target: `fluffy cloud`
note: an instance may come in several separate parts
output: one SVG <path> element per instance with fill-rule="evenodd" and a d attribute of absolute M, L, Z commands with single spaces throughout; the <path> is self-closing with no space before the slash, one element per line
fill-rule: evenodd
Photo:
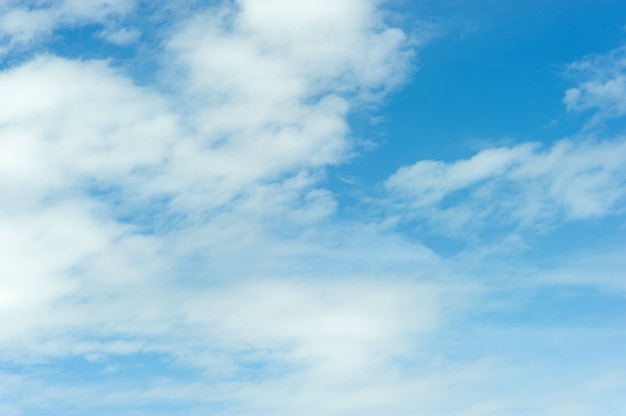
<path fill-rule="evenodd" d="M 0 185 L 2 189 L 0 216 L 0 246 L 7 259 L 1 263 L 0 334 L 3 356 L 24 364 L 81 356 L 94 362 L 112 360 L 124 354 L 161 354 L 183 366 L 190 366 L 210 375 L 202 387 L 248 376 L 250 364 L 261 367 L 263 381 L 278 377 L 271 367 L 302 369 L 296 385 L 321 388 L 340 372 L 349 380 L 386 373 L 386 366 L 409 353 L 412 344 L 447 314 L 446 297 L 438 286 L 412 280 L 418 263 L 422 274 L 438 260 L 425 248 L 384 234 L 379 230 L 348 226 L 350 236 L 313 230 L 327 225 L 336 204 L 331 193 L 318 187 L 325 166 L 341 162 L 351 155 L 351 139 L 346 119 L 353 106 L 371 105 L 404 80 L 413 58 L 403 31 L 385 26 L 375 2 L 309 2 L 293 8 L 288 1 L 275 1 L 260 8 L 257 2 L 226 3 L 220 8 L 203 11 L 174 28 L 163 52 L 162 88 L 142 87 L 106 61 L 73 60 L 44 54 L 0 72 Z M 130 10 L 119 2 L 56 2 L 27 7 L 11 3 L 3 7 L 5 48 L 25 48 L 59 26 L 99 22 L 108 28 L 106 18 Z M 37 409 L 76 391 L 70 384 L 23 405 Z M 231 393 L 233 400 L 256 402 L 260 389 L 253 388 L 247 393 Z M 372 254 L 368 262 L 354 262 L 368 251 Z"/>
<path fill-rule="evenodd" d="M 5 99 L 0 105 L 0 120 L 3 132 L 2 172 L 3 186 L 8 189 L 13 188 L 20 198 L 49 196 L 66 189 L 103 185 L 108 186 L 131 180 L 132 173 L 162 163 L 168 148 L 178 135 L 175 117 L 167 112 L 163 98 L 150 91 L 136 87 L 128 80 L 116 73 L 103 62 L 74 62 L 59 58 L 42 56 L 17 68 L 9 69 L 0 75 L 0 88 Z"/>
<path fill-rule="evenodd" d="M 177 78 L 183 73 L 185 81 L 179 85 L 184 92 L 184 103 L 201 137 L 201 147 L 212 150 L 203 164 L 212 170 L 208 174 L 219 178 L 219 184 L 210 186 L 212 192 L 223 187 L 239 189 L 247 183 L 275 178 L 283 173 L 311 170 L 344 161 L 352 149 L 346 118 L 352 106 L 370 103 L 397 86 L 405 79 L 412 61 L 412 52 L 408 49 L 407 38 L 402 31 L 385 26 L 372 1 L 318 2 L 302 1 L 295 5 L 289 1 L 254 2 L 238 2 L 238 9 L 223 8 L 202 13 L 183 25 L 167 44 L 170 52 L 177 59 L 170 75 Z M 181 175 L 192 175 L 189 170 L 197 171 L 185 155 L 183 165 L 175 167 Z M 195 153 L 194 148 L 179 151 Z"/>
<path fill-rule="evenodd" d="M 47 53 L 8 66 L 0 72 L 0 266 L 0 398 L 0 414 L 66 414 L 69 407 L 93 414 L 154 414 L 154 404 L 185 414 L 452 414 L 502 414 L 528 405 L 524 399 L 534 390 L 500 382 L 503 376 L 540 379 L 544 362 L 528 373 L 525 365 L 513 365 L 488 348 L 476 353 L 478 323 L 468 331 L 468 311 L 484 313 L 501 292 L 453 261 L 445 262 L 422 244 L 373 224 L 338 220 L 334 194 L 321 186 L 326 167 L 348 161 L 354 149 L 348 120 L 353 109 L 374 105 L 404 82 L 415 60 L 408 35 L 386 24 L 378 1 L 243 0 L 208 5 L 169 25 L 155 36 L 165 39 L 156 59 L 161 63 L 154 85 L 136 81 L 112 61 L 74 60 Z M 439 217 L 460 194 L 467 214 L 477 218 L 493 214 L 504 221 L 528 224 L 562 215 L 574 220 L 605 215 L 622 210 L 626 144 L 616 141 L 580 143 L 566 140 L 547 150 L 533 144 L 485 150 L 470 159 L 448 163 L 425 161 L 401 169 L 385 183 L 401 215 Z M 133 12 L 133 2 L 104 1 L 4 2 L 0 9 L 0 34 L 4 52 L 29 51 L 57 28 L 96 23 L 104 28 L 95 35 L 122 44 L 137 40 L 139 31 L 121 26 L 119 17 Z M 541 397 L 533 411 L 555 414 L 570 392 L 586 391 L 587 383 L 570 383 L 557 389 L 561 397 Z M 624 385 L 601 369 L 585 374 L 605 387 L 597 396 L 608 397 Z M 569 413 L 599 408 L 592 398 L 579 394 Z M 493 385 L 501 386 L 501 398 L 493 399 Z M 544 390 L 564 381 L 542 383 Z M 503 189 L 518 199 L 501 198 Z"/>
<path fill-rule="evenodd" d="M 611 141 L 560 141 L 550 148 L 543 150 L 538 144 L 528 143 L 505 148 L 496 148 L 483 150 L 471 158 L 447 163 L 439 161 L 420 161 L 411 166 L 401 168 L 385 182 L 385 186 L 395 200 L 405 208 L 408 216 L 426 217 L 438 222 L 444 220 L 455 228 L 467 225 L 469 221 L 475 225 L 487 220 L 492 223 L 527 226 L 563 219 L 574 220 L 615 214 L 623 211 L 626 194 L 626 142 L 622 139 Z"/>

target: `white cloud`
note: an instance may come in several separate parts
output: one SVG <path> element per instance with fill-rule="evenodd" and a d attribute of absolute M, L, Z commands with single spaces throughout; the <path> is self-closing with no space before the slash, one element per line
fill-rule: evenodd
<path fill-rule="evenodd" d="M 622 139 L 612 141 L 599 142 L 595 141 L 577 142 L 566 140 L 558 142 L 550 149 L 542 150 L 537 144 L 527 143 L 508 148 L 496 148 L 483 150 L 471 158 L 448 163 L 437 161 L 420 161 L 411 166 L 401 168 L 386 181 L 385 185 L 392 198 L 403 206 L 407 215 L 430 218 L 438 223 L 447 222 L 453 229 L 471 224 L 483 224 L 483 220 L 499 224 L 530 226 L 561 219 L 572 220 L 604 216 L 623 212 L 626 193 L 626 142 Z"/>
<path fill-rule="evenodd" d="M 521 159 L 532 151 L 532 145 L 526 145 L 513 148 L 487 149 L 467 160 L 463 160 L 451 163 L 436 161 L 421 161 L 411 166 L 401 168 L 389 178 L 386 184 L 388 189 L 404 192 L 410 197 L 417 195 L 416 205 L 429 205 L 438 203 L 450 193 L 469 187 L 475 184 L 504 174 Z"/>
<path fill-rule="evenodd" d="M 224 96 L 239 100 L 255 101 L 262 100 L 267 104 L 297 104 L 329 94 L 358 93 L 369 97 L 377 91 L 392 88 L 405 79 L 412 55 L 406 44 L 407 38 L 403 31 L 385 26 L 376 8 L 376 2 L 348 0 L 343 2 L 302 0 L 297 3 L 282 0 L 273 0 L 266 2 L 238 1 L 239 11 L 235 14 L 227 10 L 219 14 L 214 13 L 198 16 L 169 44 L 191 68 L 192 88 L 209 89 L 218 100 Z M 251 122 L 255 121 L 253 112 Z"/>
<path fill-rule="evenodd" d="M 162 58 L 166 72 L 182 70 L 190 77 L 167 93 L 139 85 L 104 61 L 78 61 L 43 55 L 0 72 L 0 186 L 2 190 L 0 214 L 0 250 L 8 256 L 0 267 L 0 340 L 3 356 L 20 363 L 75 356 L 94 358 L 153 351 L 215 374 L 243 374 L 245 361 L 266 358 L 280 366 L 305 368 L 299 386 L 320 386 L 341 372 L 353 380 L 394 361 L 447 314 L 446 297 L 437 286 L 412 281 L 418 263 L 423 274 L 437 258 L 421 246 L 390 237 L 375 229 L 350 231 L 350 238 L 334 232 L 332 239 L 314 227 L 326 227 L 336 204 L 330 192 L 317 188 L 324 167 L 346 159 L 351 147 L 346 117 L 353 107 L 374 102 L 405 79 L 413 57 L 402 31 L 385 26 L 373 2 L 308 2 L 306 13 L 284 1 L 266 4 L 287 17 L 276 21 L 254 2 L 242 2 L 217 18 L 204 11 L 175 31 Z M 5 6 L 2 17 L 15 25 L 4 27 L 5 47 L 24 48 L 61 25 L 98 21 L 128 9 L 119 2 L 78 3 L 61 1 L 32 8 Z M 366 252 L 373 254 L 367 262 L 354 262 Z M 60 386 L 51 400 L 66 394 Z"/>
<path fill-rule="evenodd" d="M 111 17 L 119 16 L 129 13 L 134 7 L 134 0 L 74 0 L 42 1 L 30 0 L 25 1 L 15 0 L 8 0 L 0 4 L 0 57 L 4 54 L 15 51 L 20 52 L 40 42 L 54 30 L 64 26 L 78 26 L 90 23 L 102 23 Z"/>
<path fill-rule="evenodd" d="M 578 111 L 592 109 L 597 111 L 593 121 L 609 117 L 618 117 L 626 115 L 626 47 L 620 47 L 605 55 L 594 55 L 569 65 L 568 72 L 580 80 L 577 87 L 568 89 L 563 100 L 568 110 Z"/>
<path fill-rule="evenodd" d="M 177 135 L 175 118 L 164 110 L 163 100 L 154 94 L 136 87 L 101 62 L 74 62 L 52 57 L 41 57 L 0 74 L 0 90 L 5 98 L 0 105 L 1 162 L 0 166 L 2 250 L 8 256 L 1 266 L 3 294 L 0 304 L 3 331 L 1 336 L 5 345 L 17 344 L 26 356 L 38 349 L 37 338 L 74 327 L 79 316 L 67 315 L 57 306 L 77 296 L 89 297 L 90 273 L 108 271 L 99 276 L 103 284 L 111 280 L 133 282 L 159 261 L 155 252 L 146 257 L 153 244 L 151 238 L 134 236 L 134 226 L 117 222 L 115 218 L 137 208 L 137 199 L 130 196 L 147 176 L 141 170 L 161 163 L 168 145 Z M 117 209 L 112 196 L 107 200 L 106 191 L 122 187 L 127 208 Z M 148 262 L 142 265 L 134 263 L 140 258 Z"/>
<path fill-rule="evenodd" d="M 326 166 L 345 161 L 353 150 L 347 117 L 355 107 L 373 104 L 404 81 L 414 58 L 405 33 L 385 25 L 377 1 L 263 1 L 225 2 L 173 26 L 160 58 L 163 68 L 159 86 L 142 87 L 106 61 L 71 60 L 44 54 L 0 72 L 0 271 L 0 350 L 3 359 L 24 370 L 0 372 L 0 401 L 18 403 L 0 408 L 0 413 L 53 413 L 59 404 L 84 410 L 175 403 L 201 409 L 199 414 L 386 414 L 502 414 L 520 405 L 519 390 L 512 385 L 502 399 L 494 400 L 490 390 L 504 375 L 524 373 L 519 369 L 478 357 L 449 358 L 463 349 L 445 342 L 472 343 L 457 336 L 469 310 L 485 299 L 485 289 L 419 243 L 369 224 L 338 221 L 333 215 L 337 204 L 331 192 L 320 187 Z M 453 163 L 423 162 L 400 170 L 386 184 L 417 212 L 429 212 L 453 194 L 473 189 L 469 213 L 504 185 L 538 196 L 538 205 L 564 210 L 571 219 L 603 215 L 621 209 L 624 142 L 581 143 L 563 142 L 546 151 L 533 144 L 487 150 L 470 159 Z M 106 28 L 119 27 L 107 19 L 128 12 L 133 3 L 113 1 L 36 3 L 9 2 L 0 8 L 5 48 L 27 48 L 60 26 L 99 22 Z M 61 359 L 82 357 L 101 371 L 89 382 L 67 380 Z M 121 356 L 140 360 L 151 353 L 162 359 L 150 374 L 128 374 Z M 504 202 L 492 208 L 529 221 L 543 218 L 544 212 L 511 207 Z M 138 33 L 123 27 L 100 35 L 114 42 L 131 42 Z M 167 372 L 172 368 L 195 376 L 172 380 Z M 560 399 L 536 405 L 537 413 L 565 401 Z M 211 407 L 226 402 L 233 404 L 227 411 Z M 40 374 L 30 366 L 35 361 L 45 368 Z"/>
<path fill-rule="evenodd" d="M 98 37 L 100 37 L 111 43 L 119 45 L 127 45 L 135 43 L 140 39 L 141 33 L 138 29 L 114 28 L 108 28 L 98 33 Z"/>
<path fill-rule="evenodd" d="M 4 186 L 15 187 L 21 195 L 32 187 L 44 194 L 50 194 L 74 186 L 84 186 L 85 180 L 109 184 L 128 180 L 130 172 L 161 163 L 167 150 L 178 134 L 175 118 L 165 110 L 164 99 L 147 90 L 136 87 L 128 80 L 116 73 L 103 62 L 74 62 L 58 58 L 44 56 L 0 74 L 0 88 L 5 99 L 0 105 L 0 121 L 4 135 L 2 173 Z"/>
<path fill-rule="evenodd" d="M 317 168 L 343 161 L 349 154 L 351 147 L 346 117 L 352 106 L 375 100 L 384 92 L 397 86 L 407 76 L 413 53 L 407 49 L 407 37 L 399 30 L 385 27 L 372 2 L 362 1 L 328 2 L 299 2 L 297 8 L 287 1 L 260 2 L 238 2 L 238 9 L 210 10 L 181 25 L 181 29 L 167 45 L 176 58 L 176 65 L 170 74 L 178 80 L 183 72 L 185 81 L 179 85 L 186 93 L 184 102 L 201 137 L 201 147 L 213 150 L 202 164 L 211 167 L 208 175 L 220 178 L 220 183 L 211 187 L 211 193 L 223 187 L 238 189 L 252 182 L 275 178 L 283 173 Z M 196 153 L 196 148 L 180 146 L 178 150 L 184 163 L 173 167 L 182 176 L 192 175 L 198 168 L 189 162 L 189 154 Z M 212 201 L 230 196 L 210 195 Z M 276 18 L 288 12 L 289 18 Z"/>
<path fill-rule="evenodd" d="M 596 110 L 579 136 L 559 141 L 547 149 L 542 149 L 539 143 L 521 143 L 514 146 L 485 149 L 468 159 L 448 162 L 425 160 L 398 169 L 384 184 L 399 218 L 410 219 L 426 219 L 438 230 L 464 237 L 463 229 L 473 235 L 478 230 L 500 227 L 531 228 L 557 222 L 595 218 L 623 213 L 626 200 L 626 143 L 622 137 L 600 140 L 589 132 L 588 128 L 609 117 L 620 117 L 626 114 L 626 48 L 620 47 L 604 55 L 593 55 L 568 66 L 567 73 L 578 81 L 578 86 L 567 90 L 563 101 L 569 111 Z"/>

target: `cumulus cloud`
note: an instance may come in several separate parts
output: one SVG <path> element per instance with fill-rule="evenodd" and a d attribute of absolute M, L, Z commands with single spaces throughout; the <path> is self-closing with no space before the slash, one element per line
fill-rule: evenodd
<path fill-rule="evenodd" d="M 392 198 L 405 208 L 408 216 L 425 217 L 438 222 L 443 220 L 455 228 L 486 221 L 526 227 L 556 220 L 577 220 L 615 214 L 623 212 L 626 193 L 626 143 L 622 138 L 611 141 L 560 141 L 548 149 L 542 149 L 537 143 L 527 143 L 509 147 L 485 149 L 469 159 L 450 162 L 432 161 L 420 161 L 411 166 L 401 168 L 384 183 Z"/>
<path fill-rule="evenodd" d="M 212 170 L 206 174 L 219 178 L 219 184 L 210 186 L 212 193 L 221 188 L 239 189 L 247 183 L 275 178 L 286 172 L 309 171 L 345 160 L 352 148 L 346 117 L 353 106 L 371 103 L 401 83 L 408 74 L 412 61 L 412 51 L 408 49 L 407 38 L 402 31 L 385 26 L 372 1 L 318 2 L 301 1 L 297 6 L 285 1 L 255 2 L 241 1 L 237 11 L 227 8 L 201 13 L 183 25 L 167 44 L 169 52 L 176 58 L 171 76 L 178 78 L 183 71 L 185 81 L 180 85 L 194 126 L 199 130 L 203 147 L 212 149 L 204 164 Z M 175 168 L 182 176 L 198 169 L 187 161 Z M 182 148 L 178 151 L 196 153 L 193 149 Z"/>
<path fill-rule="evenodd" d="M 0 71 L 0 253 L 0 353 L 0 396 L 0 414 L 52 414 L 61 407 L 86 410 L 91 414 L 128 414 L 162 404 L 185 414 L 415 414 L 502 414 L 521 407 L 520 394 L 529 392 L 511 384 L 497 401 L 487 392 L 503 375 L 524 375 L 524 369 L 470 352 L 475 337 L 462 335 L 468 314 L 490 295 L 483 278 L 468 279 L 466 266 L 444 261 L 421 243 L 373 224 L 337 219 L 335 194 L 322 186 L 326 168 L 349 160 L 354 149 L 348 118 L 354 109 L 375 106 L 408 78 L 415 59 L 409 35 L 385 22 L 380 1 L 242 0 L 204 5 L 182 18 L 178 14 L 157 34 L 163 40 L 156 83 L 140 82 L 110 61 L 71 59 L 48 52 L 10 64 Z M 566 140 L 546 150 L 534 144 L 484 150 L 468 160 L 452 162 L 423 161 L 401 169 L 386 182 L 391 201 L 402 214 L 437 218 L 457 195 L 463 195 L 468 215 L 478 218 L 493 214 L 505 221 L 528 224 L 562 215 L 570 219 L 593 218 L 622 210 L 626 144 L 618 140 L 580 143 Z M 112 0 L 3 3 L 0 7 L 0 40 L 4 53 L 44 48 L 46 38 L 57 29 L 95 23 L 103 28 L 95 35 L 124 46 L 144 38 L 144 32 L 121 24 L 120 17 L 133 14 L 134 2 Z M 534 413 L 544 413 L 563 401 L 544 397 Z M 72 365 L 84 366 L 91 379 L 84 383 Z M 617 391 L 623 384 L 611 380 L 606 391 Z M 503 188 L 518 199 L 500 198 Z M 576 405 L 586 410 L 584 397 Z M 567 385 L 562 394 L 577 390 Z"/>
<path fill-rule="evenodd" d="M 403 32 L 385 25 L 374 1 L 304 2 L 297 8 L 287 1 L 260 3 L 242 1 L 207 10 L 174 27 L 163 51 L 163 88 L 140 86 L 108 61 L 74 60 L 45 54 L 4 69 L 0 74 L 0 185 L 2 189 L 0 216 L 0 247 L 8 260 L 0 265 L 2 291 L 0 297 L 0 340 L 4 357 L 25 365 L 76 356 L 97 362 L 129 354 L 162 354 L 182 366 L 190 366 L 208 374 L 201 388 L 249 376 L 251 364 L 263 369 L 258 376 L 286 386 L 280 368 L 303 390 L 332 380 L 340 373 L 350 380 L 388 373 L 387 366 L 408 353 L 418 338 L 447 316 L 446 299 L 457 294 L 413 279 L 418 263 L 422 274 L 438 260 L 424 247 L 387 236 L 380 230 L 348 226 L 350 237 L 313 229 L 326 226 L 336 204 L 331 193 L 319 186 L 324 167 L 347 159 L 352 145 L 346 117 L 354 107 L 373 104 L 403 81 L 414 57 Z M 63 2 L 2 5 L 5 50 L 30 47 L 58 27 L 96 22 L 106 25 L 109 16 L 130 11 L 129 3 L 107 2 Z M 22 406 L 42 409 L 75 389 L 67 385 Z M 230 396 L 251 406 L 262 405 L 259 388 L 252 386 Z M 322 391 L 296 402 L 298 406 L 329 393 Z M 373 253 L 369 262 L 354 261 L 368 251 Z M 101 34 L 113 41 L 128 41 L 110 34 Z"/>

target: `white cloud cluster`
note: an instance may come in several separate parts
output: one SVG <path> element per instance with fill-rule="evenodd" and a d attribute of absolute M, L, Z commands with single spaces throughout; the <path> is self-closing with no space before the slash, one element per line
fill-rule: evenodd
<path fill-rule="evenodd" d="M 331 192 L 319 186 L 325 167 L 345 161 L 353 151 L 348 119 L 352 108 L 374 104 L 406 79 L 414 58 L 406 33 L 385 24 L 378 0 L 244 0 L 212 4 L 165 30 L 158 86 L 141 86 L 107 61 L 71 60 L 46 53 L 0 70 L 0 354 L 15 367 L 0 369 L 0 404 L 0 414 L 53 414 L 60 404 L 109 414 L 136 406 L 185 403 L 188 414 L 259 414 L 445 414 L 466 415 L 504 414 L 523 405 L 515 385 L 496 401 L 489 390 L 505 374 L 524 373 L 474 355 L 448 360 L 450 349 L 462 355 L 475 339 L 462 339 L 457 325 L 465 325 L 465 312 L 485 295 L 483 284 L 458 277 L 453 263 L 445 264 L 425 246 L 373 225 L 333 219 L 336 203 Z M 576 143 L 566 140 L 545 151 L 533 144 L 486 150 L 469 159 L 450 163 L 424 161 L 401 169 L 385 183 L 404 215 L 442 216 L 450 198 L 462 193 L 468 217 L 481 218 L 494 214 L 528 223 L 562 212 L 571 219 L 605 215 L 623 209 L 625 141 Z M 32 47 L 59 27 L 97 22 L 105 28 L 98 35 L 121 44 L 138 40 L 139 31 L 118 26 L 117 16 L 133 12 L 133 1 L 11 1 L 0 5 L 0 41 L 4 52 Z M 87 383 L 69 381 L 62 360 L 80 356 L 92 364 L 96 375 Z M 148 374 L 126 372 L 123 356 L 161 358 Z M 535 414 L 552 409 L 555 401 L 544 397 Z M 194 376 L 177 378 L 167 372 L 192 372 Z M 606 391 L 615 391 L 622 384 L 612 381 Z M 575 411 L 588 409 L 584 396 Z"/>
<path fill-rule="evenodd" d="M 19 51 L 37 44 L 57 28 L 67 26 L 79 26 L 91 23 L 102 23 L 113 17 L 125 15 L 133 10 L 135 1 L 131 0 L 49 0 L 45 1 L 29 0 L 4 0 L 0 4 L 0 57 L 8 52 Z"/>
<path fill-rule="evenodd" d="M 439 161 L 420 161 L 411 166 L 401 168 L 384 183 L 390 193 L 392 198 L 403 206 L 409 216 L 425 217 L 458 230 L 458 227 L 489 223 L 501 225 L 530 226 L 562 219 L 572 220 L 604 216 L 622 212 L 626 201 L 626 142 L 622 139 L 604 142 L 563 140 L 544 150 L 534 143 L 527 143 L 509 147 L 486 149 L 469 159 L 447 163 Z"/>
<path fill-rule="evenodd" d="M 395 87 L 405 79 L 413 52 L 407 48 L 407 37 L 401 30 L 386 26 L 377 8 L 379 1 L 346 0 L 342 2 L 302 0 L 295 3 L 282 0 L 271 0 L 264 2 L 241 0 L 236 13 L 230 8 L 203 13 L 185 25 L 184 30 L 172 39 L 169 45 L 190 68 L 191 87 L 211 102 L 228 103 L 236 101 L 254 104 L 262 99 L 272 113 L 279 104 L 285 106 L 280 113 L 290 116 L 289 105 L 315 102 L 328 95 L 343 96 L 347 94 L 370 97 Z M 265 114 L 251 113 L 244 119 L 237 119 L 241 123 L 254 123 L 280 120 L 259 118 Z"/>
<path fill-rule="evenodd" d="M 595 120 L 610 117 L 618 117 L 626 115 L 626 47 L 620 47 L 605 55 L 595 55 L 574 63 L 568 67 L 568 72 L 580 79 L 579 85 L 566 91 L 563 101 L 568 109 L 578 111 L 593 109 L 597 111 Z"/>
<path fill-rule="evenodd" d="M 178 134 L 175 118 L 166 111 L 163 98 L 150 91 L 137 87 L 101 62 L 79 62 L 44 56 L 0 74 L 0 88 L 5 99 L 0 104 L 0 122 L 3 130 L 2 175 L 4 188 L 13 190 L 12 198 L 51 196 L 68 189 L 87 187 L 91 184 L 112 185 L 132 180 L 132 173 L 161 162 Z"/>
<path fill-rule="evenodd" d="M 152 93 L 134 87 L 131 82 L 118 76 L 102 62 L 74 62 L 52 57 L 41 57 L 0 74 L 0 89 L 5 98 L 0 105 L 0 167 L 2 248 L 8 257 L 0 266 L 4 295 L 0 307 L 3 325 L 2 339 L 6 342 L 39 333 L 44 337 L 43 327 L 70 326 L 73 318 L 58 316 L 54 304 L 83 291 L 87 277 L 80 272 L 92 262 L 107 264 L 108 279 L 120 280 L 141 275 L 140 269 L 150 269 L 149 264 L 159 264 L 158 258 L 144 258 L 151 245 L 148 238 L 134 235 L 132 226 L 117 223 L 114 206 L 105 197 L 107 189 L 126 186 L 130 192 L 139 189 L 139 182 L 147 178 L 140 173 L 134 173 L 161 161 L 165 147 L 176 137 L 176 128 L 170 116 L 162 110 L 162 101 Z M 102 199 L 93 194 L 104 188 Z M 38 345 L 30 337 L 25 345 Z M 136 262 L 140 259 L 147 262 L 143 266 Z"/>
<path fill-rule="evenodd" d="M 202 140 L 201 147 L 213 150 L 203 164 L 209 168 L 207 175 L 220 179 L 210 184 L 211 194 L 222 188 L 225 195 L 211 196 L 213 200 L 226 197 L 230 189 L 240 189 L 246 184 L 260 180 L 274 178 L 286 172 L 308 171 L 344 160 L 350 151 L 351 147 L 346 117 L 352 105 L 369 103 L 396 86 L 405 79 L 412 61 L 412 53 L 407 47 L 407 39 L 402 31 L 385 26 L 376 8 L 376 2 L 348 0 L 340 2 L 303 0 L 296 3 L 285 1 L 242 1 L 237 3 L 238 9 L 226 8 L 199 14 L 168 42 L 169 51 L 177 58 L 171 76 L 179 79 L 181 72 L 186 80 L 180 87 L 185 91 L 185 103 Z M 181 175 L 191 175 L 199 169 L 185 160 L 184 166 L 177 167 Z M 205 187 L 206 181 L 203 177 L 197 187 Z"/>
<path fill-rule="evenodd" d="M 358 241 L 359 230 L 327 240 L 315 227 L 325 225 L 336 204 L 328 191 L 316 188 L 324 166 L 345 160 L 352 148 L 346 118 L 352 106 L 373 103 L 404 80 L 413 60 L 404 33 L 384 25 L 375 1 L 303 2 L 298 6 L 287 0 L 260 3 L 244 1 L 201 12 L 175 29 L 161 59 L 168 92 L 140 86 L 105 61 L 83 61 L 43 55 L 0 72 L 0 206 L 0 247 L 6 260 L 0 263 L 0 343 L 3 356 L 22 363 L 80 355 L 96 361 L 114 355 L 157 352 L 216 376 L 207 383 L 245 375 L 245 362 L 268 362 L 267 367 L 299 367 L 299 389 L 320 388 L 341 373 L 350 380 L 385 373 L 394 360 L 445 315 L 440 287 L 412 282 L 417 258 L 423 269 L 436 260 L 428 250 L 381 234 L 377 229 Z M 5 47 L 24 48 L 60 25 L 99 21 L 110 14 L 127 11 L 128 2 L 63 2 L 3 5 Z M 254 385 L 233 395 L 252 404 L 261 387 Z M 368 261 L 354 262 L 366 252 L 373 253 Z M 383 280 L 395 272 L 399 279 Z M 263 380 L 275 377 L 270 370 Z"/>

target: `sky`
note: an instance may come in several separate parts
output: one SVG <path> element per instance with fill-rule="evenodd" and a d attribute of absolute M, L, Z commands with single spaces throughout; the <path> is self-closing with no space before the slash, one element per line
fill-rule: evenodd
<path fill-rule="evenodd" d="M 626 3 L 618 0 L 537 1 L 453 0 L 0 0 L 0 416 L 73 415 L 358 416 L 589 416 L 626 415 L 626 31 Z"/>

